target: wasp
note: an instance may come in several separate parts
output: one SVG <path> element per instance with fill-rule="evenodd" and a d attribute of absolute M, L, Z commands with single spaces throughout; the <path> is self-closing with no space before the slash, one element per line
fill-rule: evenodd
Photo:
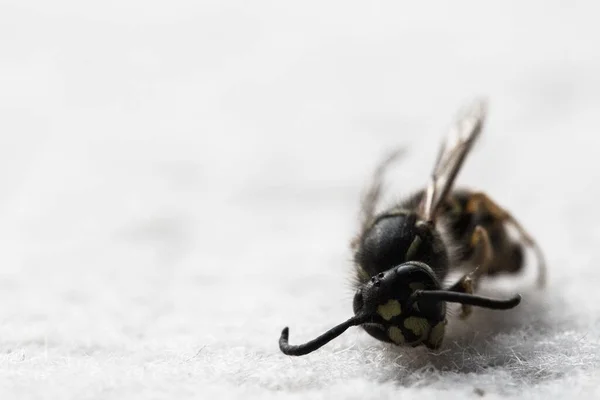
<path fill-rule="evenodd" d="M 460 319 L 467 319 L 474 307 L 501 310 L 516 308 L 522 299 L 518 293 L 508 299 L 494 299 L 474 294 L 482 277 L 505 273 L 516 273 L 523 269 L 526 250 L 532 249 L 538 261 L 538 285 L 543 286 L 546 279 L 546 270 L 544 257 L 538 244 L 513 216 L 483 192 L 467 189 L 453 188 L 456 178 L 467 156 L 480 136 L 488 107 L 484 100 L 477 100 L 461 113 L 442 142 L 427 186 L 384 212 L 377 213 L 376 209 L 381 196 L 383 176 L 386 169 L 403 151 L 397 150 L 382 161 L 376 170 L 363 199 L 361 211 L 361 229 L 351 245 L 354 255 L 356 292 L 353 301 L 354 316 L 314 339 L 301 345 L 289 345 L 289 328 L 284 328 L 279 339 L 280 350 L 287 355 L 300 356 L 314 351 L 340 335 L 351 326 L 361 326 L 368 334 L 381 341 L 403 346 L 425 346 L 431 349 L 440 348 L 444 337 L 447 320 L 446 303 L 460 303 Z M 443 284 L 451 272 L 456 272 L 460 278 L 450 284 Z"/>

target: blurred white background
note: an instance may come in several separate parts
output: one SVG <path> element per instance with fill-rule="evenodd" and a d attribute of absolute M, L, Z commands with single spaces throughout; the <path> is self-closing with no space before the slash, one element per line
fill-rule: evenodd
<path fill-rule="evenodd" d="M 475 386 L 493 395 L 535 398 L 598 394 L 600 316 L 597 264 L 600 215 L 597 204 L 600 84 L 598 6 L 592 1 L 415 2 L 145 1 L 0 1 L 0 317 L 0 393 L 3 398 L 146 398 L 150 395 L 167 398 L 250 397 L 383 398 L 473 395 Z M 517 215 L 540 241 L 550 263 L 550 283 L 546 296 L 530 292 L 530 279 L 518 283 L 526 301 L 513 315 L 480 313 L 449 337 L 446 351 L 434 356 L 423 349 L 400 351 L 377 342 L 356 329 L 308 358 L 294 359 L 280 355 L 276 342 L 281 328 L 289 323 L 294 344 L 313 337 L 351 314 L 349 241 L 357 229 L 358 197 L 379 157 L 392 147 L 407 146 L 408 155 L 387 178 L 391 201 L 424 185 L 441 138 L 460 105 L 480 94 L 490 99 L 490 116 L 481 142 L 461 173 L 459 182 L 483 189 Z"/>

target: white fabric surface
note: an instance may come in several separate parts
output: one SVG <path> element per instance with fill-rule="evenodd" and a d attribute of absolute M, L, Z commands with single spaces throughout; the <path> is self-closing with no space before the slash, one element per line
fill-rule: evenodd
<path fill-rule="evenodd" d="M 159 2 L 155 1 L 53 2 L 4 0 L 0 5 L 0 341 L 0 399 L 239 398 L 459 399 L 480 397 L 533 399 L 596 398 L 600 395 L 600 270 L 597 263 L 600 235 L 598 139 L 600 95 L 598 5 L 585 1 L 421 2 Z M 292 344 L 308 340 L 351 315 L 350 258 L 348 243 L 357 230 L 358 197 L 379 157 L 393 146 L 408 146 L 408 156 L 387 175 L 388 203 L 424 185 L 441 137 L 459 106 L 478 94 L 490 99 L 490 118 L 481 141 L 458 180 L 484 190 L 513 212 L 538 239 L 549 261 L 549 287 L 543 293 L 532 288 L 533 270 L 518 278 L 487 282 L 484 291 L 504 295 L 520 290 L 525 300 L 514 312 L 478 312 L 465 324 L 452 319 L 444 347 L 434 354 L 423 349 L 400 350 L 378 342 L 356 328 L 308 357 L 293 358 L 281 355 L 276 344 L 281 328 L 289 324 Z"/>

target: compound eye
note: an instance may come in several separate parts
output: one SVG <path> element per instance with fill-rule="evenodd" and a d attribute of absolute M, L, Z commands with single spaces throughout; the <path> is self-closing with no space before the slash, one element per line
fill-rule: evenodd
<path fill-rule="evenodd" d="M 361 289 L 359 289 L 355 294 L 353 301 L 353 309 L 355 313 L 362 309 L 364 305 L 364 301 L 363 294 Z"/>

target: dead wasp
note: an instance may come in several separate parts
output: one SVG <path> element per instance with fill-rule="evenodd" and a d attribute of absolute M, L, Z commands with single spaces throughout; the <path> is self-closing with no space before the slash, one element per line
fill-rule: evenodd
<path fill-rule="evenodd" d="M 379 340 L 399 345 L 417 346 L 422 344 L 436 350 L 441 344 L 445 333 L 446 319 L 446 302 L 461 303 L 461 318 L 469 317 L 472 306 L 501 310 L 513 309 L 521 302 L 520 294 L 505 300 L 482 297 L 473 294 L 481 277 L 504 272 L 515 273 L 523 268 L 525 246 L 534 250 L 539 264 L 538 284 L 543 287 L 545 280 L 545 262 L 539 246 L 511 214 L 498 205 L 484 193 L 465 189 L 453 189 L 453 185 L 464 161 L 482 131 L 487 105 L 482 101 L 478 101 L 459 117 L 441 145 L 428 186 L 387 211 L 377 214 L 375 210 L 382 192 L 382 177 L 387 167 L 401 152 L 396 152 L 383 161 L 376 170 L 371 184 L 362 203 L 362 225 L 360 233 L 352 244 L 356 269 L 356 292 L 353 302 L 354 316 L 307 343 L 300 345 L 289 345 L 289 328 L 283 328 L 278 345 L 284 354 L 298 356 L 313 352 L 341 334 L 349 327 L 359 325 L 369 334 Z M 452 285 L 441 287 L 448 273 L 465 269 L 466 273 Z M 510 225 L 520 236 L 516 240 L 509 233 Z"/>

